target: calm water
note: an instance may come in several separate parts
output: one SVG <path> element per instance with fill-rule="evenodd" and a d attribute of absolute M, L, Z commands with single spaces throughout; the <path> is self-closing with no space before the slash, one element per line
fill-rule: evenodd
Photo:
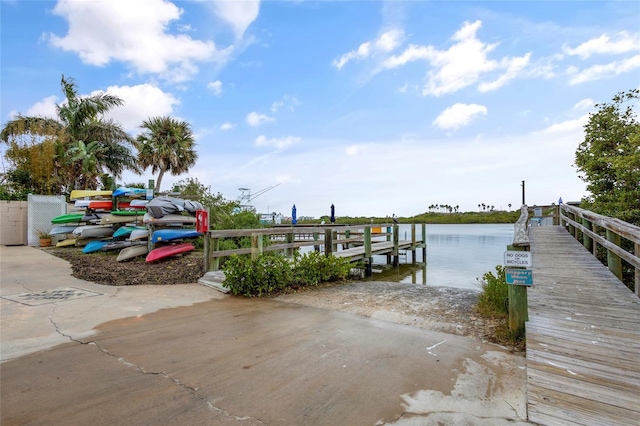
<path fill-rule="evenodd" d="M 407 257 L 401 256 L 400 262 L 408 264 L 374 275 L 373 279 L 440 286 L 445 286 L 472 289 L 479 289 L 477 278 L 489 271 L 493 271 L 496 265 L 503 263 L 503 254 L 507 246 L 513 242 L 513 224 L 473 224 L 469 225 L 426 225 L 427 241 L 427 257 L 426 276 L 422 267 L 411 268 L 411 252 L 407 252 Z M 411 225 L 400 225 L 400 239 L 411 239 Z M 386 257 L 376 256 L 373 264 L 382 264 L 386 263 Z M 417 250 L 416 261 L 422 262 L 422 252 Z M 422 233 L 418 225 L 416 229 L 418 236 Z"/>

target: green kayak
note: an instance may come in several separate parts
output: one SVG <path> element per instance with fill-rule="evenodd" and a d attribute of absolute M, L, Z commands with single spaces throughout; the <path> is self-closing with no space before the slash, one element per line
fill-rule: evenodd
<path fill-rule="evenodd" d="M 146 210 L 118 210 L 116 211 L 111 211 L 112 216 L 113 215 L 120 216 L 138 216 L 146 214 Z"/>
<path fill-rule="evenodd" d="M 75 213 L 71 214 L 67 214 L 56 217 L 51 220 L 52 224 L 74 223 L 76 223 L 81 222 L 84 215 L 83 213 Z"/>

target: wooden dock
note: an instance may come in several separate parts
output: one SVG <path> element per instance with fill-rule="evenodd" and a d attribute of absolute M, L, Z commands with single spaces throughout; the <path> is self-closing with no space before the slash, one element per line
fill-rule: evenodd
<path fill-rule="evenodd" d="M 532 257 L 534 285 L 528 289 L 528 310 L 529 320 L 526 324 L 528 417 L 530 421 L 545 425 L 640 425 L 640 299 L 625 286 L 562 226 L 545 226 L 529 228 Z"/>

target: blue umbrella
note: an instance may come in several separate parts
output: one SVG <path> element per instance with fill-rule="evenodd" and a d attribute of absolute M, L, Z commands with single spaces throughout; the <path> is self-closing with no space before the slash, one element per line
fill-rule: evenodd
<path fill-rule="evenodd" d="M 292 208 L 292 223 L 294 226 L 297 222 L 296 215 L 297 210 L 295 204 L 294 204 Z"/>
<path fill-rule="evenodd" d="M 335 208 L 333 204 L 331 206 L 331 212 L 330 221 L 331 223 L 335 223 L 336 219 L 335 216 Z"/>

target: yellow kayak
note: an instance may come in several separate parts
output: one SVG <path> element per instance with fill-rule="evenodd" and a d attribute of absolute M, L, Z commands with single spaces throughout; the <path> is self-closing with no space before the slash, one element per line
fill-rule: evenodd
<path fill-rule="evenodd" d="M 74 200 L 75 199 L 79 199 L 87 197 L 102 196 L 111 196 L 113 191 L 99 190 L 72 190 L 70 195 L 70 199 Z"/>
<path fill-rule="evenodd" d="M 62 247 L 71 246 L 75 246 L 76 242 L 76 241 L 75 237 L 74 239 L 68 239 L 61 241 L 56 244 L 56 247 Z"/>

